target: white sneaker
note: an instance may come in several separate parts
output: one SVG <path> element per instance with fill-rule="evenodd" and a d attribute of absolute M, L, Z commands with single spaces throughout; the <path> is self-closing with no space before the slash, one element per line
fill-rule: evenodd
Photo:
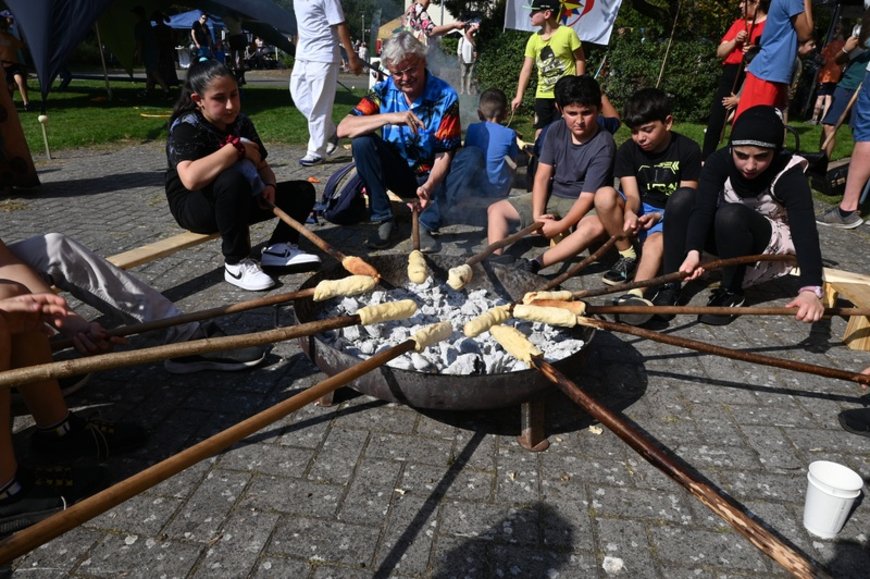
<path fill-rule="evenodd" d="M 276 283 L 272 277 L 263 272 L 259 263 L 252 259 L 247 258 L 236 264 L 231 264 L 225 263 L 225 281 L 243 289 L 250 291 L 261 291 L 273 287 Z"/>
<path fill-rule="evenodd" d="M 328 156 L 330 156 L 334 154 L 338 147 L 339 141 L 337 134 L 333 134 L 333 135 L 328 141 L 326 145 L 325 151 Z"/>
<path fill-rule="evenodd" d="M 307 153 L 303 158 L 299 160 L 299 164 L 305 167 L 309 167 L 317 165 L 323 163 L 323 158 L 316 154 L 311 153 Z"/>
<path fill-rule="evenodd" d="M 264 267 L 285 267 L 308 264 L 318 264 L 322 261 L 319 256 L 302 251 L 296 245 L 288 243 L 277 243 L 263 249 L 261 257 L 261 265 Z"/>

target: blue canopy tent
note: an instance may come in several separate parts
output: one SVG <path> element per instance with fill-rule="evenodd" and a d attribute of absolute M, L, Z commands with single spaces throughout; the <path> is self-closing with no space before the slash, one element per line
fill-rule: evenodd
<path fill-rule="evenodd" d="M 108 11 L 118 16 L 123 15 L 132 19 L 131 10 L 135 5 L 142 5 L 146 10 L 164 3 L 153 0 L 4 0 L 7 6 L 14 16 L 27 42 L 40 85 L 44 105 L 51 83 L 72 52 L 88 33 L 98 19 Z M 244 25 L 247 20 L 272 29 L 274 36 L 256 33 L 268 41 L 282 48 L 275 40 L 285 34 L 295 35 L 296 27 L 295 15 L 269 0 L 199 0 L 188 5 L 216 15 L 231 13 L 237 15 Z M 112 19 L 109 23 L 112 32 L 121 32 L 127 38 L 132 38 L 132 26 Z"/>

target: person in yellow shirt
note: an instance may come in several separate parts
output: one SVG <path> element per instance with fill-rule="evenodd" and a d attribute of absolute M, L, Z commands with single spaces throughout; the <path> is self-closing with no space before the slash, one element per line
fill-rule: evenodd
<path fill-rule="evenodd" d="M 555 83 L 564 76 L 585 74 L 586 66 L 585 55 L 579 38 L 573 28 L 561 25 L 558 20 L 562 9 L 560 0 L 531 0 L 531 24 L 541 29 L 531 35 L 526 45 L 523 66 L 521 70 L 515 96 L 511 103 L 512 110 L 516 110 L 521 104 L 532 73 L 533 67 L 537 67 L 538 75 L 535 99 L 535 140 L 544 127 L 560 118 L 560 114 L 556 107 L 554 92 Z"/>

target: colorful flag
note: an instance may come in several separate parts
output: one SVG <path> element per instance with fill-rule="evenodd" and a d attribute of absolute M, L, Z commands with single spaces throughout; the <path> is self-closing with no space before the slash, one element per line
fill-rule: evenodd
<path fill-rule="evenodd" d="M 571 1 L 562 0 L 562 9 L 559 19 L 560 23 L 574 28 L 581 40 L 597 44 L 608 45 L 613 25 L 617 16 L 622 0 L 593 0 Z M 530 11 L 526 0 L 507 0 L 504 28 L 527 31 L 533 31 L 530 21 Z"/>

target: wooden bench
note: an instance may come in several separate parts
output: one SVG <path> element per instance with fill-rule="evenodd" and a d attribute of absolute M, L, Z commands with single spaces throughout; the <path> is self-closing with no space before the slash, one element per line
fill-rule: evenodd
<path fill-rule="evenodd" d="M 840 296 L 860 308 L 870 308 L 870 276 L 825 267 L 823 271 L 824 283 L 824 303 L 826 307 L 833 307 Z M 851 316 L 848 321 L 843 340 L 847 347 L 854 350 L 870 351 L 870 316 Z"/>
<path fill-rule="evenodd" d="M 186 231 L 176 235 L 108 257 L 107 260 L 119 268 L 128 269 L 153 261 L 160 258 L 219 237 L 219 233 L 211 234 L 200 234 Z"/>

